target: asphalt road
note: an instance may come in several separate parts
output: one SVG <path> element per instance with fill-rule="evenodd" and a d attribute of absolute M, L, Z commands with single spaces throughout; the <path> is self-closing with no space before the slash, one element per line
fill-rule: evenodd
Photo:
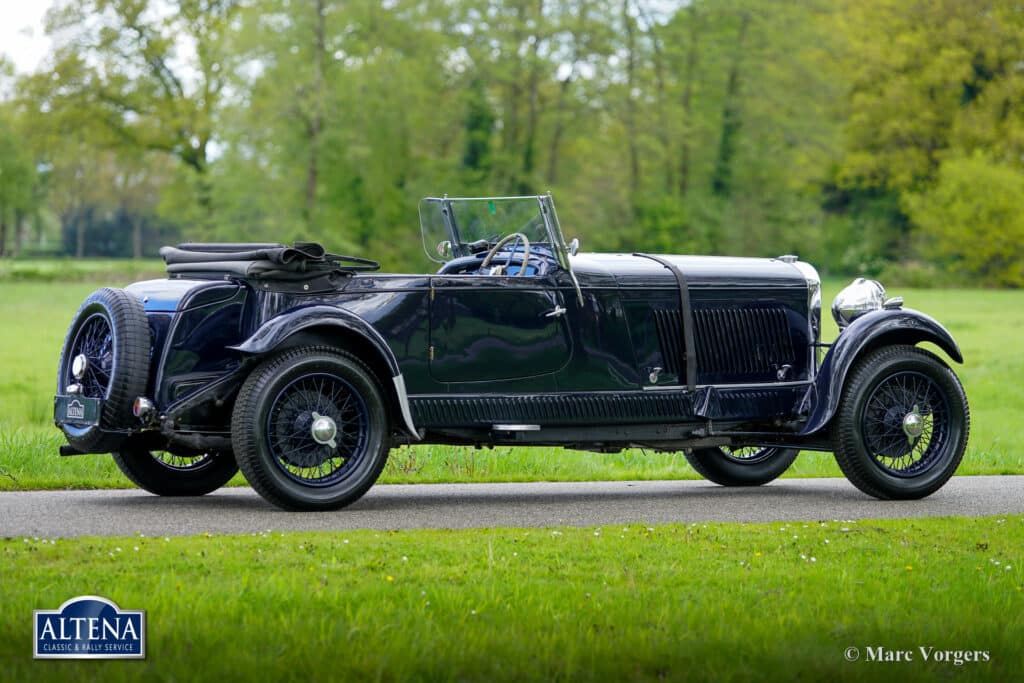
<path fill-rule="evenodd" d="M 921 501 L 886 502 L 868 498 L 843 479 L 783 479 L 756 489 L 727 489 L 701 481 L 379 485 L 351 508 L 329 513 L 287 513 L 272 507 L 247 488 L 229 488 L 201 498 L 161 498 L 136 490 L 0 492 L 0 537 L 35 536 L 46 538 L 97 535 L 186 535 L 204 533 L 247 533 L 269 530 L 305 530 L 514 527 L 560 526 L 711 521 L 765 522 L 787 520 L 838 520 L 951 516 L 978 516 L 1024 513 L 1024 476 L 956 477 L 937 493 Z"/>

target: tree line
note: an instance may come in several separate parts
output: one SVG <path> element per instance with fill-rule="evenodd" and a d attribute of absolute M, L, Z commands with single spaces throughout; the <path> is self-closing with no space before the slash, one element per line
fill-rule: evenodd
<path fill-rule="evenodd" d="M 1024 193 L 1024 132 L 1019 100 L 1024 96 L 1024 15 L 1011 0 L 791 0 L 58 0 L 45 21 L 54 48 L 35 74 L 15 74 L 9 63 L 0 65 L 0 252 L 140 256 L 176 239 L 269 240 L 317 239 L 340 251 L 373 256 L 393 271 L 425 267 L 417 232 L 417 199 L 427 195 L 553 193 L 567 236 L 580 236 L 586 249 L 765 255 L 798 253 L 827 272 L 881 275 L 912 282 L 959 281 L 1004 286 L 1024 285 L 1024 219 L 1017 208 Z"/>

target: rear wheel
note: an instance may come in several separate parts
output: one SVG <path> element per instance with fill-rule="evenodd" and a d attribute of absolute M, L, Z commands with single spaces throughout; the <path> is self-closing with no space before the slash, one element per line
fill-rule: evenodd
<path fill-rule="evenodd" d="M 374 484 L 384 466 L 389 452 L 388 417 L 383 395 L 371 371 L 354 356 L 328 347 L 304 347 L 285 351 L 257 367 L 243 385 L 236 402 L 232 422 L 232 437 L 239 467 L 253 488 L 271 503 L 288 510 L 335 510 L 355 502 Z"/>
<path fill-rule="evenodd" d="M 229 481 L 239 469 L 231 451 L 223 452 L 155 451 L 130 441 L 112 454 L 115 462 L 121 471 L 135 484 L 149 492 L 163 496 L 200 496 L 219 489 Z"/>
<path fill-rule="evenodd" d="M 880 499 L 914 499 L 924 497 L 939 489 L 952 476 L 962 459 L 969 433 L 969 409 L 963 389 L 954 372 L 932 353 L 912 346 L 900 345 L 881 349 L 866 356 L 851 371 L 833 421 L 832 434 L 837 462 L 848 479 L 863 492 Z"/>
<path fill-rule="evenodd" d="M 769 483 L 783 474 L 792 464 L 798 453 L 796 449 L 790 449 L 763 447 L 744 447 L 740 448 L 723 447 L 695 449 L 685 453 L 686 457 L 691 466 L 706 479 L 723 486 L 757 486 Z"/>

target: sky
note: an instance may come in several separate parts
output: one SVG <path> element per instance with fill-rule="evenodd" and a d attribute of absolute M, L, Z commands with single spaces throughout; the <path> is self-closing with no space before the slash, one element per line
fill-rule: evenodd
<path fill-rule="evenodd" d="M 49 41 L 44 33 L 42 25 L 44 15 L 48 8 L 53 4 L 53 0 L 0 0 L 0 51 L 14 62 L 19 72 L 26 73 L 35 69 L 48 51 Z"/>

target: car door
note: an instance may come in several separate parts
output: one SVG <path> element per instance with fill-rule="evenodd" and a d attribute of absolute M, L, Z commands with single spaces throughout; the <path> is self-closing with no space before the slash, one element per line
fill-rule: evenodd
<path fill-rule="evenodd" d="M 436 381 L 447 383 L 486 382 L 520 379 L 555 373 L 569 362 L 572 347 L 563 295 L 549 277 L 484 276 L 476 275 L 444 275 L 431 278 L 430 327 L 430 373 Z"/>

